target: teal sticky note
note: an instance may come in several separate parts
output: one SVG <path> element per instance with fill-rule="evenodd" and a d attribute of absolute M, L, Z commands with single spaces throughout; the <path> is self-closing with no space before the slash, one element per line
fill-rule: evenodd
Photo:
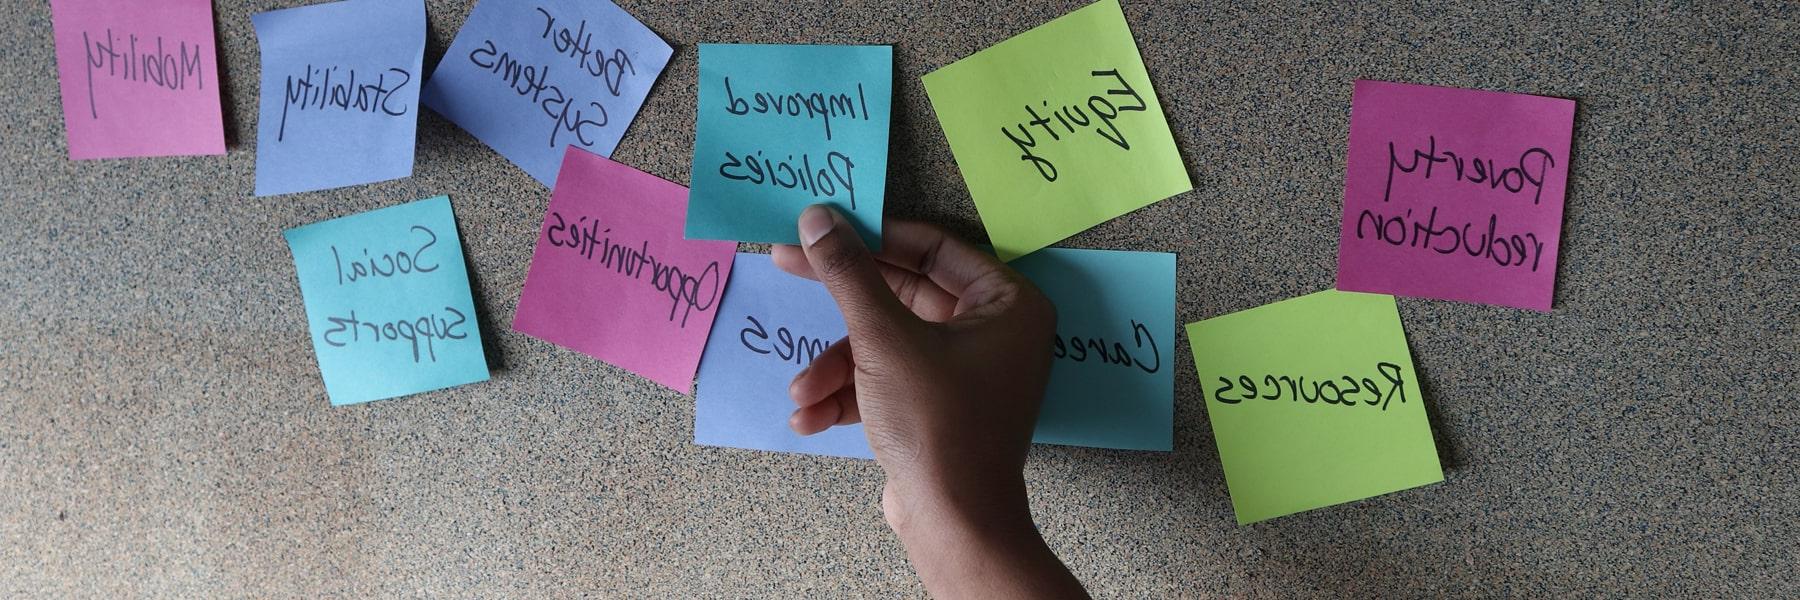
<path fill-rule="evenodd" d="M 837 46 L 704 44 L 700 46 L 697 121 L 689 207 L 685 232 L 686 238 L 797 244 L 797 216 L 810 204 L 829 203 L 844 213 L 871 247 L 879 249 L 886 174 L 892 79 L 892 49 L 888 46 Z"/>
<path fill-rule="evenodd" d="M 481 381 L 489 378 L 461 245 L 449 198 L 436 197 L 307 225 L 283 232 L 294 258 L 318 364 L 332 405 L 356 404 Z"/>
<path fill-rule="evenodd" d="M 1171 253 L 1045 248 L 1008 264 L 1035 283 L 1057 307 L 1058 319 L 1050 378 L 1034 438 L 1035 442 L 1120 449 L 1172 451 L 1174 346 L 1178 331 L 1175 322 L 1175 255 Z"/>

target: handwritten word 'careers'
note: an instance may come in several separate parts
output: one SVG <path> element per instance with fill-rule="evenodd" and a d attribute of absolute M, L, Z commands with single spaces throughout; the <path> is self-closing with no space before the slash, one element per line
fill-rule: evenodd
<path fill-rule="evenodd" d="M 1160 369 L 1160 352 L 1154 337 L 1144 324 L 1131 319 L 1130 324 L 1135 347 L 1140 354 L 1135 355 L 1121 342 L 1109 342 L 1103 338 L 1056 335 L 1053 345 L 1053 358 L 1085 363 L 1092 358 L 1107 365 L 1134 366 L 1146 373 L 1157 373 Z M 1146 350 L 1150 353 L 1147 358 L 1142 353 Z"/>
<path fill-rule="evenodd" d="M 817 197 L 836 198 L 840 189 L 846 194 L 850 208 L 855 211 L 856 203 L 853 173 L 854 161 L 842 152 L 830 151 L 825 154 L 820 167 L 815 168 L 810 154 L 802 153 L 797 164 L 793 153 L 779 161 L 766 157 L 761 149 L 741 156 L 732 152 L 725 152 L 725 162 L 718 168 L 721 176 L 758 185 L 766 184 L 787 189 L 799 189 Z M 827 142 L 833 138 L 832 119 L 871 120 L 862 83 L 857 83 L 855 99 L 847 93 L 828 94 L 821 92 L 772 92 L 756 91 L 745 97 L 736 95 L 730 77 L 725 77 L 726 111 L 735 116 L 746 116 L 753 112 L 760 115 L 820 121 Z"/>
<path fill-rule="evenodd" d="M 1052 161 L 1037 154 L 1038 145 L 1047 141 L 1061 141 L 1064 135 L 1073 135 L 1090 126 L 1095 134 L 1128 152 L 1132 147 L 1123 132 L 1115 122 L 1123 112 L 1146 111 L 1148 105 L 1117 70 L 1091 71 L 1091 77 L 1114 81 L 1120 87 L 1107 89 L 1101 94 L 1092 95 L 1082 103 L 1063 105 L 1049 111 L 1048 116 L 1039 113 L 1038 108 L 1026 104 L 1023 108 L 1032 119 L 1014 125 L 1001 127 L 1000 132 L 1021 151 L 1020 159 L 1033 165 L 1046 182 L 1055 182 L 1060 173 Z M 1128 98 L 1130 103 L 1114 104 L 1113 97 L 1119 98 L 1121 102 Z M 1040 132 L 1049 136 L 1049 140 L 1041 140 L 1037 137 Z M 1040 107 L 1049 108 L 1048 100 L 1040 101 Z"/>
<path fill-rule="evenodd" d="M 606 107 L 593 99 L 584 103 L 558 85 L 550 83 L 550 65 L 523 65 L 513 56 L 501 50 L 491 38 L 469 53 L 471 63 L 496 75 L 520 96 L 528 96 L 553 123 L 547 144 L 554 148 L 561 133 L 571 133 L 582 147 L 590 147 L 597 141 L 589 138 L 592 129 L 608 126 L 609 119 Z M 557 17 L 543 7 L 534 7 L 544 20 L 540 39 L 550 44 L 560 56 L 570 59 L 579 72 L 602 81 L 611 96 L 618 97 L 625 76 L 636 74 L 635 68 L 624 49 L 596 47 L 586 19 L 581 19 L 573 30 L 565 22 L 559 27 Z"/>
<path fill-rule="evenodd" d="M 94 97 L 94 77 L 98 69 L 105 68 L 105 77 L 114 77 L 126 81 L 150 83 L 154 86 L 177 91 L 187 90 L 191 81 L 194 89 L 204 89 L 202 70 L 202 48 L 198 43 L 191 46 L 185 41 L 179 42 L 172 55 L 165 47 L 164 38 L 156 36 L 154 52 L 147 45 L 140 53 L 137 34 L 129 34 L 122 40 L 115 37 L 111 28 L 105 31 L 105 39 L 93 40 L 88 32 L 82 32 L 83 45 L 86 57 L 86 76 L 91 118 L 98 119 L 97 103 Z"/>
<path fill-rule="evenodd" d="M 595 260 L 596 249 L 600 252 L 599 260 L 603 267 L 634 280 L 642 280 L 645 273 L 650 276 L 648 284 L 667 294 L 671 302 L 668 320 L 674 321 L 680 308 L 680 327 L 685 328 L 689 314 L 695 310 L 705 312 L 714 306 L 721 290 L 719 262 L 711 261 L 696 275 L 686 273 L 678 266 L 665 263 L 650 252 L 647 240 L 635 248 L 614 242 L 610 236 L 611 228 L 602 228 L 600 220 L 582 216 L 572 225 L 558 212 L 553 210 L 550 214 L 555 224 L 546 223 L 545 236 L 553 247 L 570 249 L 588 260 Z"/>

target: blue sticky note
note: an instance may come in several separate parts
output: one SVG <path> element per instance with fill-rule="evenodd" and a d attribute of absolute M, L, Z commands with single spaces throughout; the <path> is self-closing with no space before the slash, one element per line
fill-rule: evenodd
<path fill-rule="evenodd" d="M 293 254 L 318 363 L 331 404 L 344 405 L 395 397 L 485 380 L 489 377 L 461 245 L 449 198 L 440 196 L 286 230 L 284 235 Z"/>
<path fill-rule="evenodd" d="M 672 47 L 631 15 L 609 0 L 539 0 L 532 2 L 489 0 L 477 4 L 424 88 L 424 103 L 507 158 L 546 186 L 553 186 L 567 146 L 573 145 L 602 156 L 611 156 L 672 54 Z"/>
<path fill-rule="evenodd" d="M 848 333 L 835 302 L 821 284 L 780 271 L 767 254 L 739 253 L 733 263 L 730 278 L 702 356 L 696 390 L 695 443 L 707 445 L 873 459 L 861 425 L 838 427 L 810 436 L 801 437 L 786 426 L 789 416 L 796 407 L 787 392 L 790 380 L 816 355 Z"/>
<path fill-rule="evenodd" d="M 1120 449 L 1172 451 L 1173 413 L 1173 379 L 1177 330 L 1175 319 L 1175 255 L 1168 253 L 1046 248 L 1008 263 L 1038 286 L 1058 308 L 1057 340 L 1054 345 L 1051 375 L 1034 442 Z"/>
<path fill-rule="evenodd" d="M 687 238 L 797 244 L 796 221 L 807 205 L 831 203 L 850 219 L 871 247 L 879 249 L 886 177 L 892 78 L 892 50 L 889 46 L 707 45 L 700 46 L 696 140 L 686 234 Z"/>
<path fill-rule="evenodd" d="M 1057 341 L 1052 349 L 1052 368 L 1034 442 L 1119 449 L 1168 451 L 1172 449 L 1175 311 L 1174 254 L 1050 248 L 1017 259 L 1010 265 L 1034 281 L 1058 307 Z M 836 304 L 820 284 L 779 271 L 765 254 L 739 254 L 699 369 L 695 426 L 696 444 L 865 458 L 873 457 L 860 427 L 836 427 L 815 436 L 800 437 L 786 426 L 795 407 L 787 392 L 790 381 L 813 356 L 846 333 Z"/>
<path fill-rule="evenodd" d="M 410 176 L 413 166 L 425 30 L 424 6 L 420 0 L 346 0 L 262 13 L 252 16 L 262 56 L 255 195 L 264 196 L 349 186 Z"/>

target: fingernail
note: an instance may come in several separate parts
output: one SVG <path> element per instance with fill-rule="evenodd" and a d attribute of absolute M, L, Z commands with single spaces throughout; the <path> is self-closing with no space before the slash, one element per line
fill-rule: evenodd
<path fill-rule="evenodd" d="M 835 225 L 830 209 L 823 205 L 813 205 L 806 208 L 799 220 L 799 232 L 802 243 L 808 247 L 831 231 Z"/>

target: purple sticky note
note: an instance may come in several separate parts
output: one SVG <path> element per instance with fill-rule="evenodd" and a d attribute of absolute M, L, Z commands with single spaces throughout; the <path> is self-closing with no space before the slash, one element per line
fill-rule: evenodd
<path fill-rule="evenodd" d="M 697 366 L 733 264 L 736 243 L 682 239 L 689 194 L 684 187 L 570 146 L 565 152 L 512 326 L 514 330 L 579 351 L 684 393 L 691 391 Z"/>
<path fill-rule="evenodd" d="M 216 155 L 225 153 L 218 76 L 210 0 L 137 0 L 129 3 L 110 0 L 52 0 L 51 5 L 63 108 L 71 159 L 196 155 Z"/>
<path fill-rule="evenodd" d="M 1525 95 L 1373 81 L 1356 81 L 1353 97 L 1339 256 L 1337 289 L 1500 305 L 1547 311 L 1551 308 L 1575 106 L 1574 100 Z"/>

